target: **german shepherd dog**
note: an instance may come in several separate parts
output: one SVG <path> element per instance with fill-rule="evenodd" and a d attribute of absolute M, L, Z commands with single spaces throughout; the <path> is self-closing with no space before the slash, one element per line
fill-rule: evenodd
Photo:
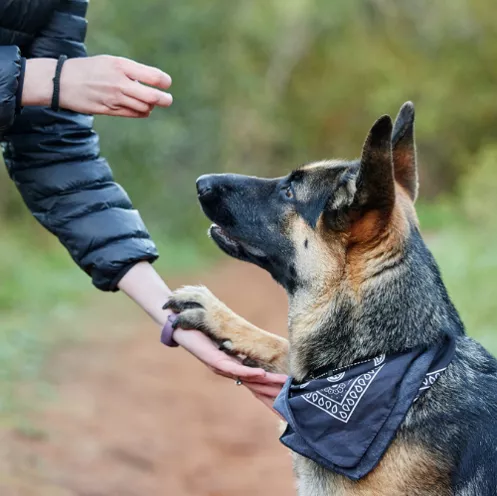
<path fill-rule="evenodd" d="M 234 313 L 204 287 L 185 287 L 176 291 L 167 306 L 179 315 L 175 325 L 187 329 L 199 329 L 231 351 L 268 370 L 289 373 L 300 382 L 310 371 L 326 366 L 336 368 L 381 354 L 389 354 L 436 342 L 445 332 L 456 338 L 456 350 L 453 360 L 435 384 L 412 405 L 380 463 L 362 479 L 355 481 L 325 469 L 309 459 L 294 454 L 294 464 L 299 496 L 434 495 L 482 496 L 497 495 L 497 361 L 480 345 L 465 335 L 463 324 L 448 295 L 435 260 L 422 239 L 414 206 L 418 190 L 418 178 L 414 137 L 414 107 L 408 102 L 402 106 L 394 125 L 388 115 L 379 118 L 368 133 L 359 161 L 327 160 L 304 165 L 283 178 L 267 179 L 229 174 L 204 175 L 197 180 L 198 197 L 204 212 L 213 223 L 209 232 L 215 243 L 230 256 L 263 267 L 287 291 L 289 302 L 289 340 L 259 329 Z"/>

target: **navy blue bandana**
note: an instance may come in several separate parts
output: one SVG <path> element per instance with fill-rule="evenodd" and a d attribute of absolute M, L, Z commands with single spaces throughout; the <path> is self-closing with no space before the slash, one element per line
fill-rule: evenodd
<path fill-rule="evenodd" d="M 389 446 L 413 402 L 437 380 L 452 360 L 455 349 L 455 339 L 447 337 L 445 341 L 429 348 L 419 347 L 406 352 L 386 356 L 382 355 L 375 358 L 325 373 L 302 384 L 289 378 L 275 402 L 274 407 L 289 423 L 280 439 L 282 443 L 295 452 L 314 461 L 325 468 L 357 481 L 374 469 Z"/>

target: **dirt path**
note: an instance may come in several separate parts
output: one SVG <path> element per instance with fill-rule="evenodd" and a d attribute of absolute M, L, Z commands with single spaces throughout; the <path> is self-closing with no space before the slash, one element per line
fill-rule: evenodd
<path fill-rule="evenodd" d="M 5 496 L 212 496 L 294 495 L 290 456 L 277 440 L 278 421 L 243 388 L 238 388 L 230 381 L 217 377 L 182 350 L 165 348 L 158 344 L 158 331 L 140 312 L 124 304 L 122 299 L 114 298 L 110 309 L 105 310 L 94 338 L 83 345 L 62 350 L 56 354 L 48 372 L 58 391 L 57 400 L 49 405 L 36 420 L 36 425 L 46 434 L 39 439 L 29 439 L 14 433 L 5 434 L 0 449 L 0 495 Z M 181 283 L 205 283 L 231 307 L 261 327 L 282 333 L 286 330 L 286 300 L 284 294 L 264 272 L 234 261 L 203 277 L 184 279 Z M 116 314 L 118 323 L 111 323 Z"/>

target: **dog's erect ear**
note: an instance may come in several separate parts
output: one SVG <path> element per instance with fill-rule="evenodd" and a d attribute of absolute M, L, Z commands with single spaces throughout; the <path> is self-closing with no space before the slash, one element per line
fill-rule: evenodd
<path fill-rule="evenodd" d="M 377 120 L 372 127 L 367 137 L 363 148 L 359 170 L 356 181 L 356 202 L 359 207 L 378 210 L 387 211 L 391 210 L 395 202 L 395 192 L 391 137 L 392 135 L 392 122 L 390 116 L 384 115 Z"/>
<path fill-rule="evenodd" d="M 403 104 L 396 118 L 392 135 L 392 148 L 395 180 L 406 190 L 412 200 L 415 201 L 418 193 L 418 176 L 416 160 L 416 153 L 414 137 L 414 117 L 415 119 L 414 105 L 409 101 Z"/>

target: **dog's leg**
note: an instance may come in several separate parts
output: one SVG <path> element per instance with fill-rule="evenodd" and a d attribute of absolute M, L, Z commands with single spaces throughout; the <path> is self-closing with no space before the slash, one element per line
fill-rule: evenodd
<path fill-rule="evenodd" d="M 185 329 L 196 329 L 203 332 L 232 354 L 239 355 L 246 357 L 245 364 L 253 366 L 259 366 L 269 371 L 287 373 L 288 341 L 281 337 L 263 330 L 253 325 L 232 311 L 206 288 L 202 286 L 185 286 L 175 291 L 164 308 L 168 308 L 179 314 L 175 326 Z"/>

